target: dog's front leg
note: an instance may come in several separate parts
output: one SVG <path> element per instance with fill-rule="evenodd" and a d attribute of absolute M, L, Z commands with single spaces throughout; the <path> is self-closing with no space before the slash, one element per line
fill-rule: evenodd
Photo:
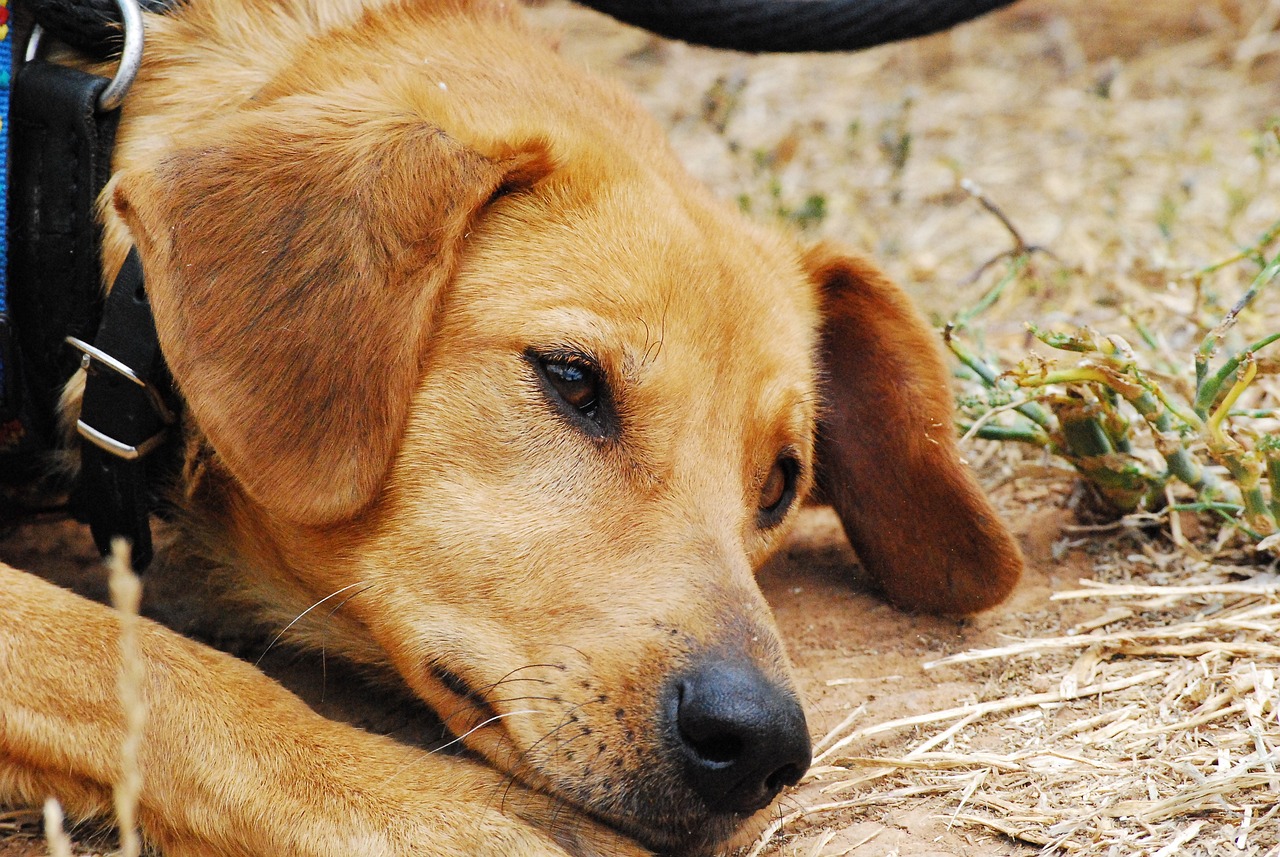
<path fill-rule="evenodd" d="M 503 855 L 636 854 L 635 847 L 569 812 L 559 830 L 539 830 L 515 816 L 556 818 L 552 800 L 509 786 L 497 772 L 463 760 L 431 755 L 326 719 L 251 666 L 142 619 L 138 642 L 145 669 L 146 722 L 139 762 L 143 785 L 138 813 L 145 835 L 171 857 L 226 855 L 349 857 L 353 855 Z M 119 771 L 125 719 L 117 690 L 120 624 L 115 612 L 0 563 L 0 799 L 38 803 L 53 794 L 75 815 L 106 815 Z"/>

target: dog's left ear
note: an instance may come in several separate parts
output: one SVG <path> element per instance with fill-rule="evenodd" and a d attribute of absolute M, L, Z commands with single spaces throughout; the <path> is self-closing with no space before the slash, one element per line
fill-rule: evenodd
<path fill-rule="evenodd" d="M 821 244 L 807 253 L 805 263 L 817 282 L 825 319 L 822 340 L 824 402 L 818 437 L 819 483 L 823 498 L 834 506 L 862 563 L 892 601 L 907 609 L 965 616 L 996 605 L 1012 591 L 1024 566 L 1019 548 L 959 454 L 953 426 L 953 404 L 947 372 L 935 336 L 911 304 L 909 298 L 869 261 Z"/>
<path fill-rule="evenodd" d="M 254 501 L 288 521 L 320 526 L 350 518 L 375 500 L 399 446 L 438 301 L 454 272 L 467 231 L 492 199 L 540 180 L 554 165 L 541 141 L 481 153 L 415 117 L 352 117 L 334 106 L 323 114 L 282 104 L 238 117 L 207 146 L 176 152 L 151 169 L 120 175 L 112 198 L 141 254 L 160 344 L 189 411 L 229 473 Z"/>

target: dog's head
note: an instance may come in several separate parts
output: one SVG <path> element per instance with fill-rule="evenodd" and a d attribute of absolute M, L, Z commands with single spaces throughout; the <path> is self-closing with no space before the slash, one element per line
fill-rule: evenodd
<path fill-rule="evenodd" d="M 699 850 L 716 845 L 807 769 L 810 742 L 777 633 L 752 574 L 781 544 L 803 498 L 820 479 L 861 554 L 893 598 L 907 605 L 965 614 L 999 601 L 1017 578 L 1017 553 L 954 452 L 946 380 L 931 337 L 898 291 L 863 260 L 756 228 L 688 181 L 651 128 L 613 94 L 573 82 L 571 94 L 534 92 L 518 68 L 505 84 L 453 75 L 443 60 L 430 76 L 398 74 L 336 90 L 268 93 L 190 147 L 117 178 L 114 206 L 141 251 L 163 350 L 212 461 L 196 513 L 222 522 L 224 538 L 277 589 L 332 620 L 315 632 L 359 659 L 390 664 L 472 749 L 517 777 L 662 850 Z M 504 129 L 447 101 L 488 101 L 510 84 Z"/>

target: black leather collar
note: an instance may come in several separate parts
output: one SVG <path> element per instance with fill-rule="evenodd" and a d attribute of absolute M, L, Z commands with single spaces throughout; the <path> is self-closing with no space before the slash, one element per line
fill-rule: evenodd
<path fill-rule="evenodd" d="M 10 222 L 10 298 L 23 410 L 30 436 L 24 466 L 48 466 L 46 452 L 58 445 L 57 414 L 62 387 L 79 368 L 87 370 L 79 430 L 83 440 L 79 475 L 70 495 L 73 514 L 90 525 L 96 544 L 105 554 L 118 536 L 131 542 L 134 568 L 142 571 L 151 560 L 150 514 L 163 508 L 162 488 L 176 470 L 181 441 L 171 429 L 180 403 L 161 356 L 137 252 L 132 250 L 105 301 L 101 281 L 101 228 L 95 206 L 109 175 L 119 111 L 102 111 L 98 102 L 108 80 L 74 69 L 34 59 L 17 71 L 12 87 Z M 76 46 L 103 34 L 69 38 L 64 22 L 40 17 L 45 6 L 82 7 L 91 15 L 101 0 L 50 3 L 33 0 L 38 24 Z M 120 29 L 106 20 L 107 41 Z M 0 454 L 7 468 L 15 453 Z M 152 1 L 145 8 L 168 7 Z"/>

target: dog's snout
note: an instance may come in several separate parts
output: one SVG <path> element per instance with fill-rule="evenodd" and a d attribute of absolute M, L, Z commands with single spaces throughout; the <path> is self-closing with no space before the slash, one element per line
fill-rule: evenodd
<path fill-rule="evenodd" d="M 811 748 L 804 713 L 792 690 L 766 677 L 754 664 L 737 660 L 705 659 L 681 676 L 670 688 L 669 710 L 675 728 L 671 730 L 682 754 L 689 784 L 713 812 L 748 814 L 766 806 L 782 788 L 798 783 L 810 764 Z"/>

